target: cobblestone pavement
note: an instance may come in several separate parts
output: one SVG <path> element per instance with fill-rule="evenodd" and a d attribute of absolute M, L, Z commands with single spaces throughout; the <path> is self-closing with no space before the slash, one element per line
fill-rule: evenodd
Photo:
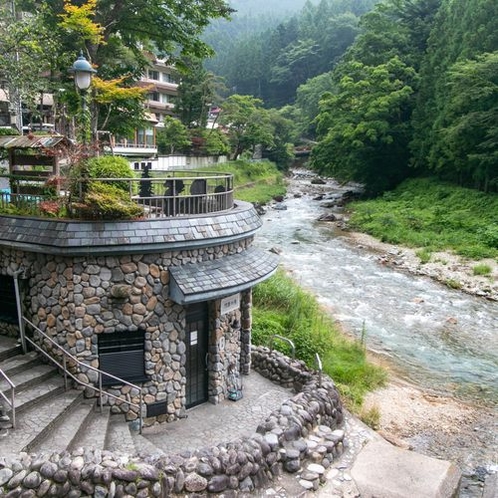
<path fill-rule="evenodd" d="M 255 372 L 251 372 L 250 376 L 244 377 L 243 399 L 236 401 L 226 400 L 218 405 L 204 404 L 189 410 L 187 419 L 167 424 L 158 425 L 144 429 L 143 436 L 166 453 L 179 453 L 234 440 L 240 437 L 249 436 L 255 432 L 257 427 L 268 415 L 293 394 L 291 390 L 278 386 Z M 350 414 L 346 413 L 345 422 L 342 428 L 345 432 L 344 445 L 345 450 L 341 457 L 334 461 L 324 474 L 324 484 L 316 491 L 309 491 L 300 485 L 301 477 L 310 462 L 303 462 L 302 470 L 294 474 L 284 473 L 268 485 L 266 489 L 250 494 L 256 497 L 295 498 L 299 497 L 348 498 L 358 497 L 359 493 L 350 475 L 350 471 L 357 455 L 367 442 L 381 437 Z"/>
<path fill-rule="evenodd" d="M 153 443 L 165 453 L 179 453 L 230 441 L 253 434 L 259 425 L 271 412 L 279 407 L 281 403 L 293 396 L 291 390 L 278 386 L 255 372 L 243 377 L 243 398 L 237 401 L 225 400 L 217 405 L 206 403 L 193 408 L 187 411 L 188 418 L 167 424 L 156 425 L 143 430 L 143 436 Z"/>

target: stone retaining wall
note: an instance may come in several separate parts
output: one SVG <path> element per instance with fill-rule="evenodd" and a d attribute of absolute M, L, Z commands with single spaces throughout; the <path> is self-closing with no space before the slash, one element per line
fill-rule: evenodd
<path fill-rule="evenodd" d="M 284 471 L 297 472 L 304 460 L 310 458 L 315 466 L 308 469 L 310 489 L 318 486 L 321 470 L 342 452 L 344 432 L 336 429 L 343 421 L 342 403 L 334 383 L 326 377 L 319 386 L 316 376 L 301 363 L 264 348 L 252 348 L 253 365 L 263 373 L 270 372 L 272 380 L 297 385 L 306 380 L 301 391 L 285 402 L 262 422 L 251 437 L 208 448 L 199 449 L 189 454 L 163 456 L 133 457 L 97 450 L 35 455 L 21 454 L 18 460 L 10 462 L 0 458 L 0 495 L 7 498 L 52 496 L 77 497 L 90 495 L 96 497 L 114 496 L 161 497 L 189 493 L 225 493 L 250 492 L 263 486 Z M 305 439 L 317 428 L 321 429 L 322 441 L 319 447 L 311 445 Z"/>

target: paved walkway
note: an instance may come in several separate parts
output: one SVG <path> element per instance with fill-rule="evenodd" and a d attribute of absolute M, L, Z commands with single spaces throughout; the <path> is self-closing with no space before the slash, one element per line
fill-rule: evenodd
<path fill-rule="evenodd" d="M 252 435 L 256 430 L 259 424 L 274 410 L 280 407 L 283 402 L 294 395 L 291 391 L 275 384 L 253 371 L 249 376 L 243 376 L 243 398 L 237 401 L 225 400 L 217 405 L 206 403 L 193 408 L 187 411 L 188 418 L 167 424 L 163 424 L 145 428 L 142 435 L 166 453 L 179 453 L 235 440 L 239 438 Z"/>

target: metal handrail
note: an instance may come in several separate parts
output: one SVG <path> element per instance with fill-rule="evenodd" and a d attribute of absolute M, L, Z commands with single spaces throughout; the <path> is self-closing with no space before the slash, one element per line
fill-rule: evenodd
<path fill-rule="evenodd" d="M 320 388 L 322 384 L 322 374 L 323 368 L 321 359 L 318 353 L 315 353 L 315 359 L 318 369 L 318 382 Z"/>
<path fill-rule="evenodd" d="M 16 425 L 15 404 L 15 390 L 16 386 L 5 373 L 1 368 L 0 370 L 0 374 L 10 386 L 11 395 L 9 400 L 7 396 L 0 390 L 0 395 L 4 400 L 11 408 L 12 412 L 11 413 L 12 428 L 15 429 Z"/>
<path fill-rule="evenodd" d="M 137 408 L 140 422 L 139 433 L 142 433 L 143 419 L 143 388 L 111 374 L 103 371 L 97 368 L 82 362 L 66 350 L 41 330 L 27 318 L 23 317 L 23 320 L 32 327 L 46 340 L 53 346 L 62 353 L 63 362 L 61 364 L 30 338 L 26 337 L 26 340 L 45 356 L 63 370 L 64 374 L 64 379 L 65 389 L 68 390 L 67 376 L 69 375 L 73 380 L 79 384 L 99 392 L 100 409 L 102 413 L 103 395 L 122 401 L 124 400 L 121 397 L 117 396 L 102 389 L 102 375 L 116 380 L 118 384 L 123 384 L 139 391 L 139 405 L 130 401 L 124 401 L 129 405 Z M 83 370 L 92 370 L 98 374 L 98 388 L 92 384 L 87 383 L 78 378 L 67 369 L 67 359 L 71 360 Z"/>
<path fill-rule="evenodd" d="M 270 354 L 273 350 L 273 344 L 274 338 L 277 338 L 282 340 L 286 342 L 291 346 L 292 350 L 292 357 L 294 360 L 295 356 L 295 346 L 292 340 L 286 337 L 278 335 L 279 334 L 273 334 L 270 338 Z"/>

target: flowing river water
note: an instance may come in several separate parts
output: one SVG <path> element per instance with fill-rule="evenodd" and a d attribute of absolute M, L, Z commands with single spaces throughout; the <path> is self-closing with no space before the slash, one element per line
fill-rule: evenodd
<path fill-rule="evenodd" d="M 357 337 L 366 334 L 368 348 L 385 357 L 398 373 L 419 386 L 466 400 L 479 400 L 495 406 L 498 400 L 498 303 L 451 289 L 426 277 L 417 276 L 382 265 L 377 255 L 356 246 L 334 224 L 316 221 L 320 215 L 331 211 L 313 198 L 317 193 L 305 189 L 310 186 L 310 178 L 290 179 L 289 192 L 303 192 L 300 197 L 288 196 L 282 204 L 269 209 L 263 217 L 263 227 L 256 238 L 258 246 L 265 249 L 279 249 L 282 267 L 292 272 L 295 280 L 303 287 L 311 291 L 347 332 Z M 331 181 L 323 188 L 325 192 L 341 192 L 341 188 Z M 498 456 L 487 464 L 496 467 Z"/>

